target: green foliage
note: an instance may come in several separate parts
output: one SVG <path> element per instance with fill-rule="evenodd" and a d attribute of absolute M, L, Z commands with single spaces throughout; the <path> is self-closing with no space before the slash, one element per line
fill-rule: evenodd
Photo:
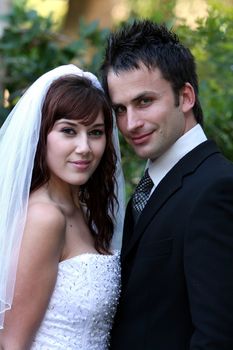
<path fill-rule="evenodd" d="M 94 73 L 98 76 L 99 70 L 101 64 L 105 46 L 105 43 L 110 31 L 110 30 L 106 28 L 100 30 L 98 21 L 94 21 L 87 25 L 83 19 L 80 21 L 79 32 L 79 41 L 81 40 L 85 41 L 88 45 L 86 48 L 86 54 L 88 51 L 88 55 L 85 55 L 83 63 L 83 67 L 90 71 Z"/>
<path fill-rule="evenodd" d="M 233 20 L 233 10 L 229 10 L 225 13 L 212 7 L 206 20 L 200 18 L 197 22 L 197 27 L 194 31 L 184 25 L 177 28 L 177 32 L 182 40 L 190 48 L 196 58 L 200 85 L 200 98 L 204 112 L 205 118 L 205 129 L 209 137 L 215 140 L 226 157 L 233 160 L 233 83 L 232 85 L 233 77 L 233 28 L 232 24 Z"/>
<path fill-rule="evenodd" d="M 54 24 L 51 17 L 45 18 L 39 15 L 36 11 L 32 10 L 25 11 L 22 1 L 20 4 L 13 7 L 12 11 L 6 18 L 8 25 L 0 39 L 1 77 L 0 100 L 0 123 L 4 120 L 7 112 L 13 107 L 24 90 L 38 77 L 47 71 L 59 65 L 66 64 L 72 62 L 84 69 L 88 69 L 97 74 L 102 55 L 103 43 L 106 39 L 108 32 L 107 30 L 99 30 L 97 21 L 88 25 L 81 21 L 78 29 L 77 40 L 72 40 L 68 37 L 64 35 L 54 31 Z M 10 95 L 8 108 L 3 101 L 3 91 L 7 89 Z"/>
<path fill-rule="evenodd" d="M 144 1 L 138 0 L 128 0 L 131 9 L 130 13 L 130 17 L 139 18 L 148 18 L 156 22 L 160 23 L 164 23 L 165 22 L 170 28 L 174 23 L 175 19 L 173 11 L 176 4 L 176 0 L 148 0 Z"/>
<path fill-rule="evenodd" d="M 142 160 L 138 158 L 132 150 L 131 146 L 129 146 L 123 138 L 121 134 L 119 134 L 121 149 L 122 165 L 124 173 L 125 178 L 126 192 L 126 198 L 129 198 L 132 193 L 133 190 L 139 181 L 142 175 L 143 171 L 145 167 L 145 160 Z"/>

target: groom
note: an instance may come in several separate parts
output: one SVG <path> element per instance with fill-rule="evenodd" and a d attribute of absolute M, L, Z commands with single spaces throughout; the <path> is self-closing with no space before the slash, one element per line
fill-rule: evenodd
<path fill-rule="evenodd" d="M 112 332 L 111 350 L 233 350 L 233 165 L 223 157 L 213 141 L 207 139 L 202 127 L 203 116 L 198 94 L 198 85 L 194 59 L 189 50 L 183 46 L 175 34 L 171 32 L 164 26 L 145 20 L 126 25 L 120 30 L 110 35 L 102 68 L 103 85 L 112 103 L 116 116 L 119 129 L 138 156 L 148 160 L 148 169 L 128 205 L 125 220 L 122 253 L 122 293 Z"/>

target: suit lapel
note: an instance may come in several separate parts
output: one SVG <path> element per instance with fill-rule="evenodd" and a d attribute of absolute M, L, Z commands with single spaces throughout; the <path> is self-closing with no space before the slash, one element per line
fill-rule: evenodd
<path fill-rule="evenodd" d="M 197 167 L 199 167 L 202 162 L 211 155 L 219 151 L 213 141 L 205 141 L 190 152 L 179 161 L 169 172 L 163 179 L 154 191 L 146 205 L 137 223 L 133 229 L 133 220 L 131 210 L 131 199 L 127 208 L 124 230 L 124 237 L 122 253 L 122 260 L 125 258 L 143 234 L 151 221 L 164 203 L 178 190 L 182 187 L 183 178 L 189 174 L 194 172 Z"/>

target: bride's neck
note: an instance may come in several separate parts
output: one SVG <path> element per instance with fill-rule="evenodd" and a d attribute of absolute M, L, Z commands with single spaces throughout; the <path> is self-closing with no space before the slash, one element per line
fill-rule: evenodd
<path fill-rule="evenodd" d="M 68 212 L 72 209 L 76 209 L 81 207 L 80 206 L 78 195 L 79 187 L 77 186 L 72 186 L 56 180 L 57 179 L 50 179 L 48 183 L 44 185 L 44 189 L 47 193 L 50 199 L 59 206 L 63 208 L 67 208 Z"/>

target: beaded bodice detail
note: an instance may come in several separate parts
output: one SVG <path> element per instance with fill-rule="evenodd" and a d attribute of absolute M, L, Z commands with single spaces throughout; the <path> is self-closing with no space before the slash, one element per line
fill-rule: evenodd
<path fill-rule="evenodd" d="M 109 335 L 115 313 L 120 291 L 120 272 L 119 253 L 116 252 L 112 255 L 102 255 L 89 253 L 80 255 L 61 262 L 59 266 L 57 281 L 47 311 L 40 327 L 37 333 L 31 349 L 36 350 L 42 349 L 47 350 L 57 349 L 68 350 L 104 350 L 108 349 Z"/>

